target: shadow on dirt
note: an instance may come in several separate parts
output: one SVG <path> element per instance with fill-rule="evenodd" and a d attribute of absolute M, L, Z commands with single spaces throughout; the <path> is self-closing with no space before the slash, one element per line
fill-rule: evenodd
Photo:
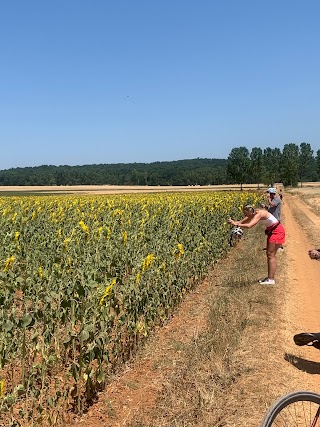
<path fill-rule="evenodd" d="M 320 364 L 319 362 L 315 362 L 301 358 L 292 354 L 285 353 L 284 358 L 287 362 L 291 363 L 294 367 L 300 370 L 308 373 L 311 374 L 319 375 L 320 373 Z"/>

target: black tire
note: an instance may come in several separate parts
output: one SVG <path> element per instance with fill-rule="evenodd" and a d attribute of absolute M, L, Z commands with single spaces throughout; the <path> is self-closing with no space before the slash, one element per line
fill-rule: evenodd
<path fill-rule="evenodd" d="M 314 426 L 320 427 L 320 395 L 312 392 L 304 391 L 299 391 L 282 396 L 272 407 L 271 407 L 263 420 L 261 427 L 316 427 Z M 319 417 L 315 424 L 312 424 L 317 414 Z"/>

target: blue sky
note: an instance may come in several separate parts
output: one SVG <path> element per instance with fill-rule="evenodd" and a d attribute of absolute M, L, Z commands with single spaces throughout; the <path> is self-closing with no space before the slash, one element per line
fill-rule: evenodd
<path fill-rule="evenodd" d="M 254 147 L 282 147 L 288 143 L 309 142 L 315 153 L 320 147 L 320 25 L 320 0 L 270 0 L 266 1 L 248 0 L 63 0 L 1 0 L 0 5 L 0 140 L 1 144 L 0 169 L 44 165 L 149 162 L 197 158 L 227 158 L 233 147 L 245 146 L 250 150 Z"/>

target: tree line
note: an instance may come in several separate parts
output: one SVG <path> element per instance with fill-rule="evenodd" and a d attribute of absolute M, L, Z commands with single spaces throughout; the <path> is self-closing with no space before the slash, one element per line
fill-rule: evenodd
<path fill-rule="evenodd" d="M 271 184 L 277 182 L 281 182 L 286 186 L 297 186 L 298 182 L 312 182 L 320 180 L 320 150 L 317 151 L 315 157 L 310 144 L 303 142 L 299 146 L 293 143 L 284 145 L 283 150 L 267 148 L 263 150 L 257 147 L 252 149 L 250 153 L 246 147 L 233 148 L 230 153 L 227 160 L 227 175 L 235 183 L 241 184 L 248 183 L 260 183 Z"/>
<path fill-rule="evenodd" d="M 115 164 L 100 164 L 77 166 L 45 166 L 16 168 L 0 171 L 0 185 L 6 186 L 63 185 L 160 185 L 164 186 L 173 185 L 177 186 L 184 185 L 204 185 L 211 184 L 216 185 L 223 184 L 227 181 L 226 172 L 227 159 L 193 159 L 189 160 L 183 160 L 166 162 Z"/>
<path fill-rule="evenodd" d="M 282 151 L 277 148 L 254 148 L 250 151 L 245 147 L 233 148 L 227 159 L 193 159 L 161 162 L 143 163 L 97 164 L 92 165 L 74 166 L 65 165 L 61 166 L 45 165 L 35 167 L 13 168 L 0 171 L 0 186 L 9 186 L 94 185 L 159 185 L 166 186 L 240 184 L 261 183 L 270 184 L 276 182 L 282 182 L 286 185 L 296 186 L 298 182 L 320 180 L 320 149 L 315 156 L 309 143 L 301 143 L 300 146 L 292 143 L 284 146 Z"/>

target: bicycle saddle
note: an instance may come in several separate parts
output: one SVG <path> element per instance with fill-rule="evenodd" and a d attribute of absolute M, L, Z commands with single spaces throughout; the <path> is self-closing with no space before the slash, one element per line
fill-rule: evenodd
<path fill-rule="evenodd" d="M 318 349 L 320 349 L 320 333 L 301 333 L 300 334 L 296 334 L 293 338 L 296 345 L 301 346 L 307 345 L 309 346 L 313 346 Z"/>

